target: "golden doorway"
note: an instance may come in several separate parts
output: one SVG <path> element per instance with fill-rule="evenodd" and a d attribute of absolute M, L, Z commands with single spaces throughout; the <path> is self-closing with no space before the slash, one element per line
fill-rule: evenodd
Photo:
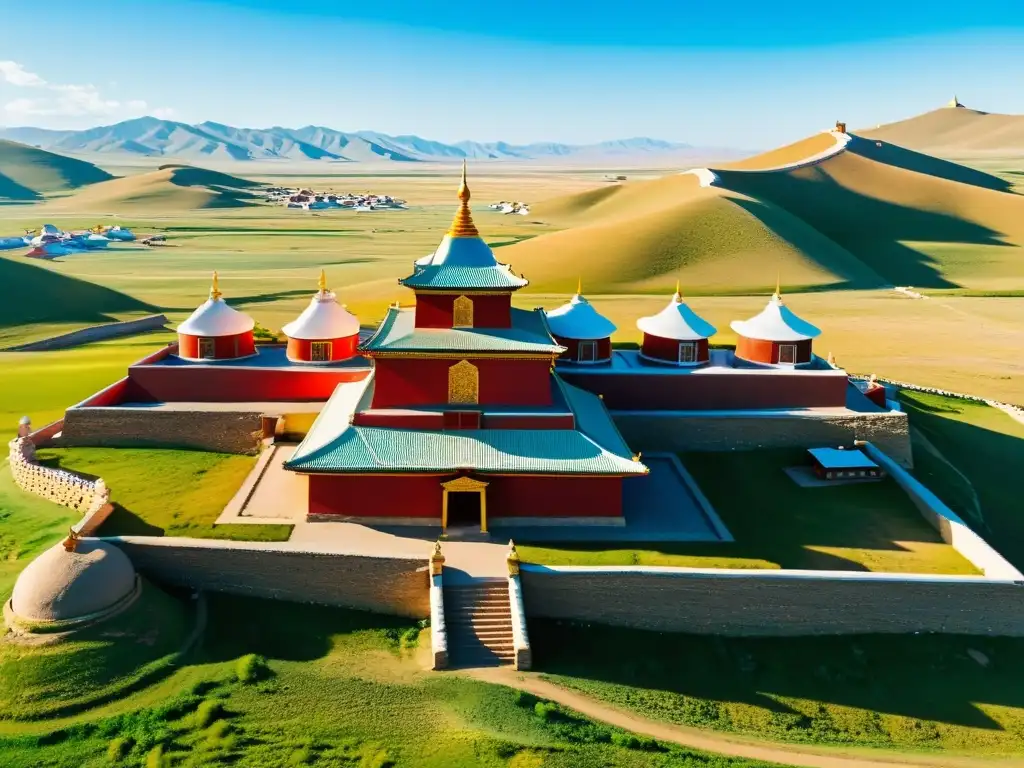
<path fill-rule="evenodd" d="M 456 525 L 468 523 L 475 524 L 478 509 L 480 532 L 487 533 L 487 521 L 486 490 L 488 483 L 464 476 L 441 484 L 443 491 L 442 522 L 442 529 L 447 531 L 451 512 L 451 523 Z M 450 494 L 456 494 L 457 499 Z M 473 495 L 477 498 L 468 498 Z"/>

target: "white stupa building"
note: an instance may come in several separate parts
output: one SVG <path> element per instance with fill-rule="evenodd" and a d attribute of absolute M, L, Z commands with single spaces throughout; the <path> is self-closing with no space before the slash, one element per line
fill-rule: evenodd
<path fill-rule="evenodd" d="M 611 361 L 611 335 L 618 329 L 611 321 L 599 313 L 582 294 L 581 282 L 574 296 L 566 304 L 545 313 L 548 327 L 556 341 L 567 349 L 558 358 L 563 361 L 586 364 L 605 363 Z"/>
<path fill-rule="evenodd" d="M 813 361 L 812 340 L 822 333 L 817 327 L 800 318 L 784 304 L 779 285 L 763 311 L 748 320 L 731 322 L 731 327 L 737 335 L 736 357 L 749 362 L 776 365 L 803 365 Z"/>
<path fill-rule="evenodd" d="M 218 273 L 214 271 L 208 300 L 198 307 L 177 329 L 179 344 L 178 357 L 188 360 L 231 360 L 249 357 L 256 354 L 253 332 L 255 324 L 251 317 L 229 306 L 224 300 L 219 287 Z"/>
<path fill-rule="evenodd" d="M 640 354 L 646 360 L 686 367 L 703 365 L 709 362 L 709 338 L 716 333 L 716 328 L 697 314 L 683 300 L 677 283 L 676 291 L 665 308 L 655 315 L 641 318 L 637 321 L 637 327 L 644 333 Z"/>
<path fill-rule="evenodd" d="M 344 305 L 338 303 L 336 294 L 327 288 L 325 272 L 321 271 L 318 291 L 312 298 L 309 305 L 295 320 L 283 327 L 282 331 L 287 337 L 287 357 L 291 362 L 310 363 L 326 363 L 349 359 L 355 356 L 358 343 L 360 326 L 357 317 L 348 311 Z"/>

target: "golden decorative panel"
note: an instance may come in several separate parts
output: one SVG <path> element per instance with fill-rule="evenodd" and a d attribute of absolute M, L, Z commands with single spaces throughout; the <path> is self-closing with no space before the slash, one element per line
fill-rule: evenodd
<path fill-rule="evenodd" d="M 466 360 L 462 360 L 449 368 L 448 375 L 448 402 L 462 404 L 477 404 L 479 400 L 479 372 L 476 366 Z"/>
<path fill-rule="evenodd" d="M 473 300 L 464 295 L 460 295 L 453 301 L 453 327 L 473 327 L 474 323 L 473 318 L 474 311 Z"/>
<path fill-rule="evenodd" d="M 311 342 L 311 354 L 310 359 L 314 362 L 326 362 L 331 360 L 332 352 L 332 343 L 323 341 Z"/>
<path fill-rule="evenodd" d="M 488 486 L 487 482 L 482 481 L 466 476 L 462 476 L 446 482 L 441 483 L 442 487 L 448 491 L 482 491 Z"/>

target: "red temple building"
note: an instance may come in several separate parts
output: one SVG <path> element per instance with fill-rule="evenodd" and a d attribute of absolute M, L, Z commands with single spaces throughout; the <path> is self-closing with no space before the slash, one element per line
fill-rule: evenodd
<path fill-rule="evenodd" d="M 327 288 L 325 272 L 321 271 L 318 292 L 313 296 L 309 305 L 298 318 L 281 328 L 287 339 L 287 359 L 292 362 L 307 363 L 327 363 L 350 359 L 356 355 L 359 337 L 359 320 L 337 301 L 336 294 Z"/>
<path fill-rule="evenodd" d="M 805 365 L 813 363 L 812 340 L 821 333 L 818 328 L 795 315 L 783 302 L 779 285 L 763 311 L 754 317 L 744 321 L 733 321 L 730 326 L 737 334 L 736 358 L 750 362 L 775 365 Z"/>
<path fill-rule="evenodd" d="M 709 362 L 709 338 L 716 333 L 716 328 L 699 316 L 683 301 L 677 284 L 676 292 L 666 307 L 656 315 L 640 318 L 636 325 L 643 333 L 640 355 L 645 360 L 682 366 L 699 366 Z"/>
<path fill-rule="evenodd" d="M 178 357 L 187 360 L 235 360 L 256 355 L 253 333 L 255 323 L 249 316 L 230 307 L 224 300 L 218 284 L 218 274 L 214 271 L 209 298 L 178 326 Z"/>
<path fill-rule="evenodd" d="M 512 294 L 528 282 L 497 261 L 472 222 L 464 167 L 458 195 L 460 203 L 451 226 L 435 253 L 415 263 L 413 274 L 399 282 L 416 293 L 415 307 L 392 306 L 375 332 L 358 350 L 373 361 L 373 372 L 363 381 L 339 386 L 285 467 L 308 476 L 308 516 L 312 519 L 353 519 L 395 524 L 469 525 L 486 531 L 489 524 L 623 524 L 622 487 L 624 479 L 647 472 L 620 435 L 598 396 L 564 382 L 554 370 L 554 361 L 568 350 L 551 335 L 543 310 L 525 310 L 511 307 Z"/>
<path fill-rule="evenodd" d="M 611 361 L 611 336 L 616 330 L 616 325 L 596 311 L 582 294 L 580 283 L 576 293 L 568 303 L 546 313 L 548 326 L 555 340 L 567 350 L 560 355 L 560 361 L 584 364 L 605 363 Z"/>

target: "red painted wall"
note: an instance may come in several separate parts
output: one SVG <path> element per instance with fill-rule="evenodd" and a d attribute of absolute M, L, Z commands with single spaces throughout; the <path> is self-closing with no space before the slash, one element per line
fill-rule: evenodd
<path fill-rule="evenodd" d="M 605 405 L 611 410 L 722 410 L 811 407 L 845 407 L 848 378 L 842 375 L 823 375 L 795 370 L 790 372 L 780 371 L 767 375 L 752 372 L 747 374 L 733 370 L 727 373 L 716 374 L 705 369 L 700 373 L 685 373 L 686 369 L 679 369 L 678 375 L 642 373 L 606 374 L 592 373 L 579 369 L 559 371 L 567 382 L 604 396 Z"/>
<path fill-rule="evenodd" d="M 215 359 L 230 359 L 249 356 L 255 353 L 255 345 L 252 330 L 243 333 L 226 336 L 214 337 L 215 341 L 214 348 Z M 179 356 L 190 359 L 197 359 L 199 355 L 199 337 L 179 333 Z"/>
<path fill-rule="evenodd" d="M 453 321 L 453 305 L 456 295 L 441 295 L 429 292 L 416 292 L 416 327 L 425 328 L 451 328 Z M 511 293 L 496 295 L 475 295 L 467 291 L 466 296 L 474 301 L 474 327 L 485 328 L 508 328 L 511 324 Z"/>
<path fill-rule="evenodd" d="M 679 341 L 660 337 L 645 333 L 641 347 L 641 353 L 645 356 L 678 364 L 678 357 Z M 698 339 L 696 352 L 698 365 L 709 361 L 709 347 L 707 339 Z"/>
<path fill-rule="evenodd" d="M 453 479 L 454 475 L 309 475 L 309 514 L 372 517 L 441 517 L 443 501 L 441 482 Z M 490 484 L 487 489 L 487 508 L 489 520 L 499 517 L 567 517 L 571 516 L 612 517 L 622 516 L 622 477 L 600 477 L 489 475 L 473 475 Z"/>
<path fill-rule="evenodd" d="M 448 369 L 460 361 L 455 359 L 409 358 L 377 357 L 375 361 L 375 385 L 372 408 L 388 408 L 419 405 L 439 405 L 447 403 L 448 389 Z M 497 358 L 469 359 L 479 370 L 479 399 L 481 405 L 551 405 L 550 365 L 548 360 L 509 360 Z"/>
<path fill-rule="evenodd" d="M 352 336 L 327 340 L 332 342 L 330 361 L 337 361 L 349 359 L 355 356 L 358 343 L 358 334 L 353 334 Z M 312 341 L 288 337 L 286 356 L 291 360 L 298 361 L 311 361 L 311 347 Z"/>
<path fill-rule="evenodd" d="M 368 517 L 409 517 L 442 518 L 442 490 L 440 483 L 452 476 L 424 475 L 309 475 L 308 513 L 312 515 L 332 514 Z"/>
<path fill-rule="evenodd" d="M 579 340 L 571 339 L 555 335 L 553 338 L 561 345 L 567 348 L 567 351 L 561 354 L 559 359 L 569 361 L 575 361 L 579 360 Z M 611 343 L 610 338 L 597 339 L 596 361 L 609 361 L 611 356 Z"/>
<path fill-rule="evenodd" d="M 353 419 L 354 425 L 363 426 L 383 427 L 411 429 L 440 430 L 444 428 L 444 417 L 443 412 L 424 412 L 408 410 L 368 410 L 355 413 Z"/>
<path fill-rule="evenodd" d="M 487 490 L 488 518 L 505 517 L 616 517 L 622 515 L 622 477 L 527 476 L 505 475 L 481 475 L 480 479 L 489 483 Z"/>
<path fill-rule="evenodd" d="M 77 404 L 78 407 L 89 407 L 114 406 L 126 401 L 126 396 L 130 390 L 130 383 L 129 377 L 125 377 L 110 385 Z"/>
<path fill-rule="evenodd" d="M 455 428 L 445 421 L 445 412 L 441 411 L 426 412 L 398 409 L 392 410 L 369 410 L 355 413 L 353 423 L 360 426 L 372 426 L 396 428 L 438 430 Z M 575 429 L 575 419 L 571 413 L 547 415 L 527 414 L 491 414 L 483 413 L 480 423 L 481 429 Z"/>
<path fill-rule="evenodd" d="M 362 380 L 369 372 L 365 369 L 319 369 L 315 367 L 291 369 L 268 369 L 233 367 L 211 365 L 148 366 L 134 366 L 129 369 L 129 381 L 123 402 L 181 402 L 326 401 L 339 383 Z"/>
<path fill-rule="evenodd" d="M 737 341 L 736 354 L 738 358 L 752 362 L 771 364 L 777 364 L 779 360 L 779 342 L 750 339 L 740 336 Z M 796 364 L 811 362 L 812 357 L 812 340 L 807 339 L 795 342 L 797 349 Z"/>

